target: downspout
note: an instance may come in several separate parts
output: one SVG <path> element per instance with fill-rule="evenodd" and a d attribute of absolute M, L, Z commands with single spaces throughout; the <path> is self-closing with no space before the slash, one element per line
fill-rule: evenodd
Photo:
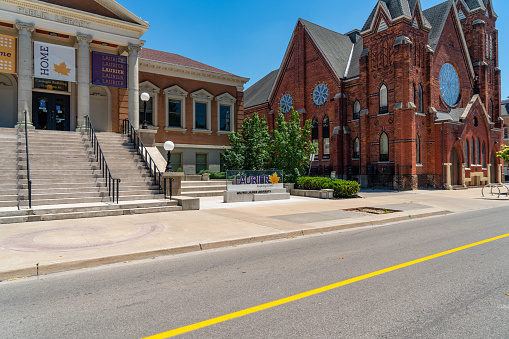
<path fill-rule="evenodd" d="M 444 175 L 445 175 L 444 167 L 445 159 L 445 146 L 444 142 L 445 138 L 444 121 L 442 121 L 442 167 L 442 189 L 445 189 Z"/>

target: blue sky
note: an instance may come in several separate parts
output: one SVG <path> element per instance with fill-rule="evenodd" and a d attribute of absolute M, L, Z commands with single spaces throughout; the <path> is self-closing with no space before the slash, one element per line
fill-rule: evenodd
<path fill-rule="evenodd" d="M 301 0 L 259 0 L 255 1 L 227 0 L 216 1 L 206 0 L 116 0 L 122 5 L 135 14 L 148 22 L 151 26 L 142 38 L 147 41 L 144 47 L 175 53 L 241 76 L 251 78 L 246 88 L 271 71 L 279 67 L 293 30 L 299 17 L 335 31 L 342 33 L 361 28 L 377 1 L 373 0 L 358 0 L 354 1 L 340 0 L 305 1 Z M 494 10 L 499 16 L 496 25 L 499 30 L 499 66 L 502 70 L 502 99 L 509 97 L 509 77 L 505 75 L 509 68 L 509 57 L 502 57 L 509 53 L 509 0 L 493 0 Z M 422 8 L 426 9 L 440 3 L 445 0 L 421 0 Z"/>

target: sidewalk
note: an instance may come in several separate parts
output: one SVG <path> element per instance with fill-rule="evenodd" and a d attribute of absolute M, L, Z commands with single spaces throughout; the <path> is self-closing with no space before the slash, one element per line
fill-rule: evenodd
<path fill-rule="evenodd" d="M 293 237 L 358 227 L 372 226 L 424 217 L 503 206 L 509 206 L 509 197 L 498 198 L 489 196 L 482 198 L 480 188 L 457 191 L 427 190 L 396 192 L 392 191 L 366 190 L 360 193 L 361 199 L 325 200 L 292 196 L 290 200 L 225 204 L 221 197 L 201 198 L 201 210 L 65 220 L 10 224 L 0 225 L 0 280 L 36 275 L 36 264 L 39 264 L 39 274 L 46 274 L 55 272 L 152 257 Z M 373 207 L 400 212 L 373 214 L 344 210 L 361 207 Z"/>

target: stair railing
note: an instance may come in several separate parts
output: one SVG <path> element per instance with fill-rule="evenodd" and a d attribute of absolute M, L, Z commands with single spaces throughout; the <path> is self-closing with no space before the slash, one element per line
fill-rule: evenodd
<path fill-rule="evenodd" d="M 102 176 L 105 180 L 108 190 L 108 194 L 112 199 L 113 202 L 119 203 L 119 186 L 121 179 L 113 177 L 110 170 L 98 141 L 96 133 L 93 127 L 88 115 L 85 117 L 86 121 L 85 126 L 87 135 L 89 139 L 92 144 L 94 155 L 96 160 L 99 164 L 99 169 L 101 170 Z"/>
<path fill-rule="evenodd" d="M 31 210 L 32 206 L 32 182 L 30 178 L 29 156 L 28 138 L 27 117 L 27 110 L 24 111 L 25 117 L 25 131 L 26 151 L 27 172 L 28 190 L 28 195 L 29 207 Z"/>
<path fill-rule="evenodd" d="M 167 178 L 162 175 L 163 172 L 160 171 L 152 157 L 149 153 L 135 129 L 129 119 L 123 119 L 123 134 L 127 136 L 130 142 L 134 144 L 135 149 L 137 149 L 138 154 L 141 155 L 146 165 L 149 169 L 151 176 L 153 176 L 157 185 L 159 186 L 159 190 L 164 194 L 165 198 L 167 194 L 166 185 L 166 180 L 169 179 L 170 189 L 170 201 L 172 198 L 172 188 L 173 178 Z"/>

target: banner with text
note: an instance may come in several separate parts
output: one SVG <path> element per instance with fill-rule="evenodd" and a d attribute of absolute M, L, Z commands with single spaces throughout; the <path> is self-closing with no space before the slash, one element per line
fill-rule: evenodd
<path fill-rule="evenodd" d="M 5 73 L 14 74 L 16 71 L 16 38 L 11 36 L 3 35 L 0 34 L 0 73 Z"/>
<path fill-rule="evenodd" d="M 96 85 L 101 85 L 114 87 L 127 88 L 127 57 L 118 55 L 115 55 L 92 51 L 92 83 Z"/>
<path fill-rule="evenodd" d="M 35 77 L 49 79 L 76 82 L 75 70 L 76 68 L 75 61 L 75 48 L 34 41 L 34 72 Z"/>

